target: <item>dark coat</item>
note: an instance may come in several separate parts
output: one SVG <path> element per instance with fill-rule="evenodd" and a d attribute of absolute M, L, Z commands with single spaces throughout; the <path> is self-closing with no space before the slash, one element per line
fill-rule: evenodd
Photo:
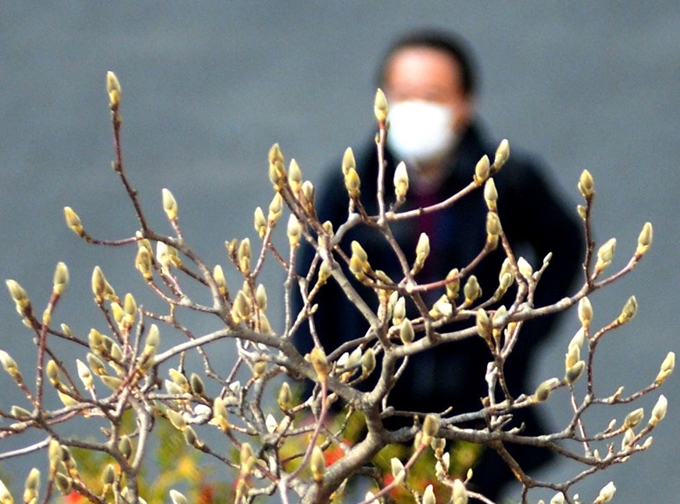
<path fill-rule="evenodd" d="M 550 304 L 567 295 L 569 287 L 578 272 L 584 249 L 582 234 L 575 209 L 569 211 L 546 176 L 546 171 L 533 159 L 513 153 L 508 162 L 494 178 L 499 195 L 498 210 L 502 226 L 518 257 L 523 255 L 537 270 L 548 252 L 553 252 L 551 263 L 538 286 L 534 306 Z M 454 414 L 480 410 L 480 398 L 487 394 L 484 376 L 491 354 L 481 338 L 471 338 L 461 342 L 442 345 L 412 358 L 404 374 L 391 393 L 388 403 L 398 409 L 425 412 L 438 412 L 452 405 Z M 480 252 L 486 240 L 486 206 L 481 188 L 447 209 L 429 216 L 395 223 L 393 233 L 410 261 L 414 260 L 416 243 L 421 232 L 427 232 L 430 239 L 431 253 L 422 272 L 415 277 L 419 281 L 442 280 L 451 269 L 464 267 Z M 328 353 L 346 341 L 365 335 L 368 325 L 331 279 L 316 300 L 319 308 L 314 318 L 319 336 Z M 472 179 L 476 163 L 486 153 L 493 162 L 496 145 L 483 142 L 479 126 L 469 128 L 462 137 L 447 169 L 447 175 L 436 194 L 426 197 L 416 197 L 409 191 L 404 209 L 415 208 L 446 199 L 467 185 Z M 527 388 L 530 366 L 535 351 L 548 337 L 557 317 L 551 316 L 526 323 L 505 369 L 511 392 L 515 395 L 534 392 Z M 384 270 L 394 281 L 401 279 L 400 268 L 386 241 L 373 230 L 363 225 L 350 230 L 340 246 L 350 255 L 350 242 L 357 239 L 366 251 L 372 268 Z M 330 220 L 336 228 L 347 219 L 348 199 L 338 161 L 316 198 L 320 221 Z M 376 194 L 378 161 L 374 142 L 358 153 L 356 161 L 361 181 L 361 199 L 369 215 L 378 214 Z M 498 275 L 505 254 L 500 246 L 470 273 L 476 275 L 486 299 L 498 287 Z M 396 164 L 388 151 L 386 157 L 385 195 L 390 203 L 394 200 L 392 181 Z M 530 433 L 535 434 L 542 430 L 535 415 L 529 410 L 519 415 Z M 305 328 L 295 337 L 300 351 L 307 352 L 313 345 Z M 298 271 L 306 271 L 315 251 L 307 245 L 302 251 Z M 357 288 L 372 306 L 378 305 L 375 294 L 357 284 Z M 534 454 L 524 461 L 529 466 L 539 465 L 545 457 Z M 427 297 L 430 304 L 444 293 L 443 289 Z M 503 300 L 507 306 L 513 301 L 510 292 Z"/>

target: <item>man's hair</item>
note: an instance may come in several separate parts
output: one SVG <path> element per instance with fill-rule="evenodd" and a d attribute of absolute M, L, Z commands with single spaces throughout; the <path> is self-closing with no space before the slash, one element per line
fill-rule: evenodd
<path fill-rule="evenodd" d="M 401 50 L 409 48 L 427 48 L 443 52 L 459 65 L 461 72 L 463 90 L 466 95 L 475 95 L 478 90 L 478 78 L 476 66 L 471 50 L 465 40 L 455 34 L 435 29 L 422 29 L 410 32 L 395 40 L 386 52 L 379 67 L 378 80 L 380 85 L 384 84 L 387 67 L 393 56 Z"/>

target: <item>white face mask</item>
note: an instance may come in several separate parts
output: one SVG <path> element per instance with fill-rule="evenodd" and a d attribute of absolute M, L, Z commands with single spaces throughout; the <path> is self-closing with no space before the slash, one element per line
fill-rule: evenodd
<path fill-rule="evenodd" d="M 416 164 L 431 162 L 437 160 L 450 150 L 456 138 L 453 128 L 453 115 L 450 107 L 432 102 L 416 100 L 400 102 L 390 106 L 388 118 L 390 123 L 387 139 L 387 145 L 396 156 L 398 161 L 412 162 Z"/>

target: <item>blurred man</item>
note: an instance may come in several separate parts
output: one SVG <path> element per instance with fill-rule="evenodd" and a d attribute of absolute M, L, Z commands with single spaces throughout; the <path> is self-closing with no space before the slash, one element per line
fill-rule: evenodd
<path fill-rule="evenodd" d="M 403 160 L 409 169 L 410 187 L 403 210 L 424 207 L 445 199 L 471 183 L 476 163 L 486 153 L 492 160 L 498 141 L 489 141 L 476 114 L 477 78 L 471 56 L 464 43 L 453 36 L 435 31 L 420 31 L 397 40 L 387 52 L 380 69 L 379 79 L 389 104 L 385 181 L 391 181 L 397 164 Z M 514 147 L 509 161 L 494 178 L 499 195 L 499 214 L 503 228 L 517 255 L 527 258 L 537 270 L 546 254 L 553 252 L 552 260 L 538 287 L 534 306 L 544 306 L 564 297 L 579 268 L 584 246 L 576 216 L 566 209 L 543 167 L 534 159 L 517 154 Z M 439 412 L 452 405 L 453 414 L 478 411 L 487 392 L 485 373 L 491 354 L 481 338 L 470 338 L 454 344 L 447 344 L 413 357 L 389 397 L 389 404 L 399 410 L 415 412 Z M 481 189 L 442 211 L 393 224 L 393 234 L 411 262 L 419 235 L 424 232 L 429 236 L 431 252 L 422 271 L 415 277 L 421 283 L 444 279 L 451 269 L 464 267 L 482 250 L 486 239 L 486 206 Z M 367 323 L 332 280 L 315 301 L 320 307 L 314 318 L 321 343 L 329 352 L 344 342 L 365 335 Z M 555 321 L 554 315 L 526 323 L 505 370 L 511 394 L 532 393 L 528 380 L 531 362 L 539 345 L 546 340 Z M 353 228 L 339 245 L 348 253 L 352 239 L 362 244 L 374 270 L 381 269 L 394 279 L 402 278 L 400 265 L 386 242 L 366 225 Z M 336 227 L 347 219 L 348 201 L 338 163 L 330 168 L 327 181 L 316 197 L 320 221 L 330 220 Z M 492 450 L 484 448 L 475 463 L 472 488 L 496 498 L 503 484 L 514 478 L 506 466 Z M 379 213 L 376 199 L 378 160 L 376 146 L 372 138 L 364 149 L 357 151 L 356 162 L 361 181 L 361 200 L 370 216 Z M 500 246 L 473 270 L 487 298 L 495 291 L 504 254 Z M 526 471 L 547 462 L 551 454 L 530 447 L 507 447 Z M 521 410 L 514 425 L 525 424 L 525 433 L 533 436 L 544 431 L 533 410 Z M 299 271 L 306 271 L 314 252 L 310 247 L 303 249 Z M 312 346 L 309 334 L 299 334 L 296 339 L 301 350 L 307 352 Z M 366 301 L 375 305 L 375 295 L 357 284 Z M 444 291 L 433 292 L 426 300 L 431 305 Z"/>

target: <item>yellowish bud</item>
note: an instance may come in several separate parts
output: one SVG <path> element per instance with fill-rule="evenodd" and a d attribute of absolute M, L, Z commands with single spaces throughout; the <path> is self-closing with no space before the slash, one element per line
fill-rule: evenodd
<path fill-rule="evenodd" d="M 486 230 L 487 234 L 491 236 L 498 236 L 501 232 L 501 225 L 500 220 L 496 212 L 487 212 Z"/>
<path fill-rule="evenodd" d="M 669 352 L 665 358 L 661 365 L 660 370 L 655 380 L 655 384 L 660 384 L 664 382 L 672 373 L 674 369 L 675 363 L 675 352 Z"/>
<path fill-rule="evenodd" d="M 25 482 L 25 488 L 23 497 L 25 503 L 37 502 L 38 495 L 40 483 L 40 471 L 36 468 L 32 468 Z"/>
<path fill-rule="evenodd" d="M 289 244 L 291 248 L 295 248 L 299 245 L 302 233 L 302 227 L 297 217 L 293 214 L 291 214 L 288 222 L 287 229 L 287 233 Z"/>
<path fill-rule="evenodd" d="M 593 309 L 591 303 L 587 297 L 583 297 L 579 302 L 578 309 L 578 316 L 581 323 L 583 327 L 588 328 L 591 323 L 593 315 Z"/>
<path fill-rule="evenodd" d="M 390 461 L 391 467 L 391 471 L 394 478 L 393 484 L 399 485 L 405 480 L 406 472 L 403 464 L 397 457 L 393 457 Z"/>
<path fill-rule="evenodd" d="M 627 301 L 622 310 L 622 311 L 617 320 L 619 322 L 622 324 L 627 322 L 631 320 L 635 316 L 637 312 L 638 306 L 635 296 L 631 296 Z"/>
<path fill-rule="evenodd" d="M 300 167 L 295 159 L 291 159 L 289 166 L 288 175 L 288 182 L 293 192 L 296 193 L 301 190 L 302 182 L 302 173 Z"/>
<path fill-rule="evenodd" d="M 395 194 L 397 201 L 403 201 L 409 189 L 409 179 L 406 164 L 402 161 L 396 167 L 393 179 Z"/>
<path fill-rule="evenodd" d="M 580 347 L 576 345 L 569 344 L 568 351 L 565 357 L 565 369 L 569 369 L 574 365 L 580 360 Z"/>
<path fill-rule="evenodd" d="M 616 238 L 612 238 L 609 240 L 598 249 L 597 256 L 597 260 L 594 273 L 597 277 L 606 267 L 610 265 L 613 259 L 615 251 L 616 245 Z"/>
<path fill-rule="evenodd" d="M 436 497 L 434 493 L 433 486 L 432 484 L 429 484 L 426 488 L 423 494 L 422 499 L 422 504 L 436 504 Z"/>
<path fill-rule="evenodd" d="M 594 180 L 592 176 L 588 170 L 583 170 L 580 176 L 578 184 L 578 188 L 585 200 L 587 200 L 593 196 L 594 192 Z"/>
<path fill-rule="evenodd" d="M 32 418 L 32 413 L 25 409 L 21 407 L 15 405 L 10 408 L 10 414 L 18 420 L 28 420 Z"/>
<path fill-rule="evenodd" d="M 446 279 L 448 283 L 446 285 L 446 295 L 450 301 L 455 300 L 458 296 L 460 288 L 460 282 L 459 271 L 456 267 L 447 274 Z"/>
<path fill-rule="evenodd" d="M 644 255 L 648 250 L 652 243 L 653 235 L 653 230 L 651 222 L 646 222 L 643 227 L 638 238 L 637 248 L 635 254 L 637 257 Z"/>
<path fill-rule="evenodd" d="M 425 233 L 421 233 L 418 240 L 416 247 L 416 258 L 412 270 L 412 274 L 415 274 L 421 270 L 424 265 L 425 261 L 429 255 L 430 251 L 430 243 L 428 235 Z"/>
<path fill-rule="evenodd" d="M 100 378 L 105 385 L 114 392 L 118 390 L 122 383 L 122 380 L 113 376 L 101 375 Z"/>
<path fill-rule="evenodd" d="M 284 158 L 278 143 L 275 143 L 270 149 L 268 157 L 269 157 L 269 176 L 274 188 L 277 192 L 283 188 L 286 178 L 286 173 L 284 165 Z"/>
<path fill-rule="evenodd" d="M 46 373 L 51 384 L 56 387 L 60 384 L 59 370 L 57 365 L 54 360 L 50 360 L 47 364 L 46 369 Z"/>
<path fill-rule="evenodd" d="M 103 273 L 100 267 L 96 266 L 93 271 L 91 283 L 92 285 L 92 290 L 97 304 L 102 304 L 106 293 L 106 285 L 107 283 Z"/>
<path fill-rule="evenodd" d="M 6 284 L 11 296 L 14 300 L 16 309 L 19 314 L 23 316 L 30 316 L 32 313 L 32 307 L 27 293 L 23 287 L 17 282 L 11 279 L 6 281 Z"/>
<path fill-rule="evenodd" d="M 311 364 L 315 370 L 320 381 L 324 382 L 328 379 L 328 375 L 331 369 L 324 352 L 320 347 L 314 347 L 309 355 Z"/>
<path fill-rule="evenodd" d="M 290 386 L 287 382 L 283 382 L 280 388 L 278 393 L 277 402 L 280 408 L 284 413 L 290 410 L 292 406 L 292 394 Z"/>
<path fill-rule="evenodd" d="M 644 417 L 644 408 L 638 408 L 627 415 L 624 420 L 623 425 L 624 429 L 633 429 L 639 425 Z"/>
<path fill-rule="evenodd" d="M 495 155 L 493 166 L 493 174 L 497 173 L 507 161 L 510 155 L 510 147 L 509 143 L 507 139 L 503 139 L 496 150 Z"/>
<path fill-rule="evenodd" d="M 322 449 L 318 445 L 313 447 L 310 462 L 310 466 L 313 478 L 316 483 L 321 483 L 323 479 L 326 470 L 325 459 Z"/>
<path fill-rule="evenodd" d="M 476 328 L 479 335 L 484 339 L 489 342 L 491 341 L 492 331 L 491 322 L 486 311 L 482 307 L 476 311 Z"/>
<path fill-rule="evenodd" d="M 411 321 L 405 318 L 401 325 L 400 330 L 400 338 L 402 343 L 406 345 L 412 343 L 415 337 L 415 333 Z"/>
<path fill-rule="evenodd" d="M 356 163 L 352 148 L 348 147 L 345 151 L 343 155 L 342 163 L 341 167 L 342 169 L 343 175 L 347 176 L 348 172 L 356 169 Z"/>
<path fill-rule="evenodd" d="M 18 366 L 16 362 L 6 351 L 0 350 L 0 362 L 7 373 L 15 379 L 21 379 L 21 375 Z"/>
<path fill-rule="evenodd" d="M 227 293 L 227 288 L 226 279 L 221 265 L 216 265 L 213 269 L 213 278 L 216 284 L 219 293 L 224 297 Z"/>
<path fill-rule="evenodd" d="M 374 104 L 374 113 L 377 120 L 380 125 L 384 124 L 387 118 L 388 110 L 388 105 L 386 97 L 382 89 L 378 88 L 375 95 Z"/>
<path fill-rule="evenodd" d="M 77 363 L 77 367 L 78 375 L 86 389 L 93 389 L 93 379 L 92 374 L 86 364 L 79 359 L 75 362 Z"/>
<path fill-rule="evenodd" d="M 517 265 L 521 276 L 528 282 L 530 282 L 532 278 L 533 273 L 533 269 L 529 262 L 525 258 L 521 257 L 517 260 Z"/>
<path fill-rule="evenodd" d="M 153 277 L 152 268 L 152 256 L 148 249 L 144 247 L 139 247 L 135 259 L 135 265 L 136 269 L 140 272 L 146 281 L 150 281 Z"/>
<path fill-rule="evenodd" d="M 162 199 L 163 207 L 168 219 L 173 222 L 177 220 L 178 216 L 178 208 L 177 203 L 171 191 L 166 188 L 162 188 Z"/>
<path fill-rule="evenodd" d="M 1 479 L 0 481 L 0 504 L 14 504 L 14 500 L 9 491 Z"/>
<path fill-rule="evenodd" d="M 249 475 L 256 460 L 252 448 L 249 443 L 245 442 L 241 444 L 240 457 L 240 464 L 241 468 L 240 471 L 243 476 Z"/>
<path fill-rule="evenodd" d="M 370 375 L 376 367 L 376 361 L 375 354 L 372 348 L 368 348 L 364 353 L 361 359 L 362 376 L 364 377 Z"/>
<path fill-rule="evenodd" d="M 485 200 L 488 210 L 493 212 L 497 211 L 497 205 L 498 195 L 494 180 L 490 178 L 486 182 L 484 188 L 484 196 Z"/>
<path fill-rule="evenodd" d="M 248 238 L 244 238 L 239 244 L 237 256 L 239 268 L 242 273 L 246 274 L 250 272 L 251 251 L 250 242 Z"/>
<path fill-rule="evenodd" d="M 468 496 L 467 491 L 463 482 L 459 479 L 455 479 L 453 482 L 452 495 L 452 504 L 468 504 Z"/>
<path fill-rule="evenodd" d="M 87 356 L 88 365 L 94 374 L 99 376 L 108 374 L 104 362 L 98 357 L 92 353 L 88 353 Z"/>
<path fill-rule="evenodd" d="M 585 363 L 582 359 L 568 369 L 565 376 L 565 379 L 568 384 L 572 384 L 578 380 L 581 376 L 585 368 Z"/>
<path fill-rule="evenodd" d="M 357 172 L 353 167 L 347 171 L 344 178 L 345 186 L 347 190 L 350 197 L 354 199 L 359 197 L 360 191 L 360 179 Z"/>
<path fill-rule="evenodd" d="M 464 287 L 465 303 L 467 304 L 471 304 L 482 295 L 482 290 L 479 284 L 475 275 L 471 275 L 468 279 Z"/>
<path fill-rule="evenodd" d="M 53 292 L 56 294 L 61 295 L 65 289 L 69 282 L 69 274 L 67 266 L 63 262 L 59 262 L 56 267 L 54 275 L 53 284 Z"/>
<path fill-rule="evenodd" d="M 543 381 L 537 388 L 534 395 L 536 400 L 539 402 L 544 402 L 548 400 L 551 394 L 555 387 L 559 386 L 559 380 L 556 378 L 550 378 L 550 379 Z"/>
<path fill-rule="evenodd" d="M 601 489 L 598 495 L 593 504 L 603 504 L 607 502 L 610 502 L 616 491 L 616 486 L 611 481 Z"/>
<path fill-rule="evenodd" d="M 260 238 L 264 238 L 266 233 L 267 225 L 267 221 L 264 215 L 262 208 L 258 206 L 255 210 L 254 215 L 254 227 Z"/>
<path fill-rule="evenodd" d="M 490 172 L 490 161 L 488 156 L 484 155 L 477 163 L 475 167 L 474 181 L 477 186 L 481 186 L 488 179 Z"/>
<path fill-rule="evenodd" d="M 122 91 L 119 81 L 117 77 L 114 72 L 108 70 L 106 77 L 106 87 L 109 98 L 109 102 L 111 107 L 117 107 L 120 102 Z"/>
<path fill-rule="evenodd" d="M 283 203 L 283 199 L 280 193 L 276 193 L 270 203 L 268 211 L 268 221 L 269 225 L 273 226 L 278 220 L 282 214 Z"/>
<path fill-rule="evenodd" d="M 186 427 L 186 421 L 181 413 L 175 411 L 171 409 L 167 409 L 165 414 L 175 428 L 181 431 Z"/>
<path fill-rule="evenodd" d="M 396 302 L 393 309 L 392 323 L 396 326 L 400 325 L 403 321 L 405 317 L 406 311 L 405 302 L 405 298 L 399 297 Z"/>
<path fill-rule="evenodd" d="M 663 420 L 667 412 L 667 400 L 664 395 L 660 395 L 652 411 L 651 417 L 649 423 L 653 426 L 657 425 L 661 421 Z"/>
<path fill-rule="evenodd" d="M 432 438 L 436 436 L 439 431 L 440 423 L 439 419 L 436 415 L 430 414 L 425 417 L 423 423 L 422 432 L 427 439 L 423 439 L 423 444 L 429 444 Z"/>

